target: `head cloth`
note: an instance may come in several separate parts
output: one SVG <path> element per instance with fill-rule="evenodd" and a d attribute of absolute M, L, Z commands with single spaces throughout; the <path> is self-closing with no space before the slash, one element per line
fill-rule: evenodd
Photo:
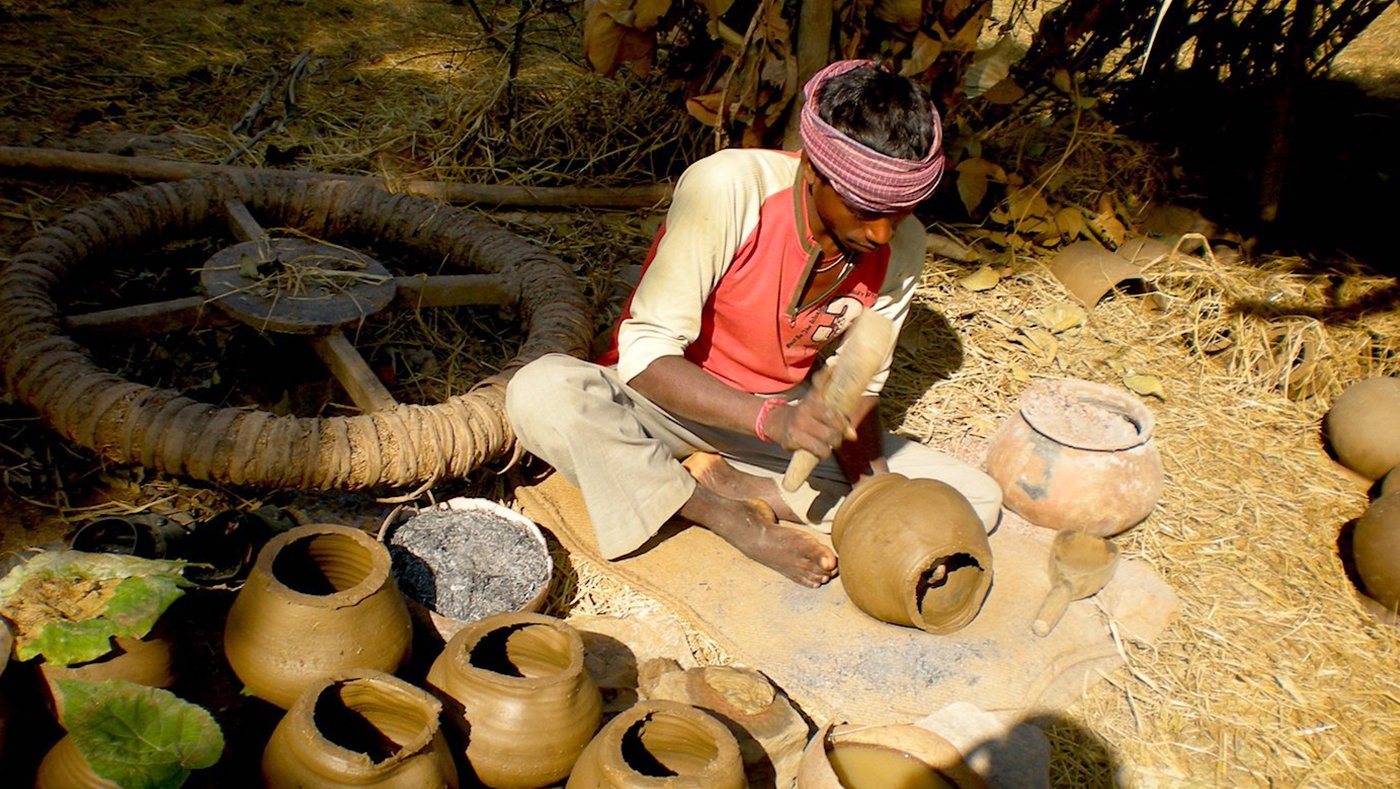
<path fill-rule="evenodd" d="M 838 194 L 854 208 L 875 213 L 892 213 L 911 209 L 934 191 L 942 176 L 945 160 L 942 150 L 941 122 L 937 110 L 933 109 L 934 138 L 928 154 L 920 161 L 896 158 L 881 153 L 849 137 L 833 127 L 820 117 L 818 107 L 822 89 L 827 79 L 861 67 L 879 68 L 874 62 L 867 60 L 843 60 L 830 64 L 814 75 L 804 86 L 805 100 L 801 111 L 799 131 L 808 160 L 827 179 Z"/>

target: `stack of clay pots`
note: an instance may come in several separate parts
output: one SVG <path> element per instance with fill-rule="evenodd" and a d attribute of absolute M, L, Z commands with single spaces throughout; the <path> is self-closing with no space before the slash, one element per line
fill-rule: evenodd
<path fill-rule="evenodd" d="M 1367 480 L 1381 480 L 1376 488 L 1377 496 L 1356 524 L 1351 541 L 1352 559 L 1364 593 L 1366 606 L 1385 621 L 1400 622 L 1400 415 L 1400 378 L 1374 377 L 1355 382 L 1338 397 L 1324 419 L 1324 429 L 1331 448 L 1341 463 Z"/>

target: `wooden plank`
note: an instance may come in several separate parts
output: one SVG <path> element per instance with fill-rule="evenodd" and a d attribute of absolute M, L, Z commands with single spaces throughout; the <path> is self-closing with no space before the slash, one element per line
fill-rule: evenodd
<path fill-rule="evenodd" d="M 197 323 L 206 326 L 230 324 L 232 320 L 218 309 L 206 309 L 208 302 L 202 295 L 67 316 L 65 320 L 69 332 L 92 332 L 97 331 L 130 335 L 147 335 L 171 332 L 192 327 Z"/>
<path fill-rule="evenodd" d="M 356 406 L 365 413 L 393 408 L 398 403 L 369 367 L 352 343 L 340 332 L 312 337 L 312 346 L 325 363 L 333 375 L 342 385 Z"/>
<path fill-rule="evenodd" d="M 237 200 L 231 199 L 224 201 L 224 206 L 231 231 L 238 240 L 243 242 L 259 240 L 266 237 L 266 232 L 253 216 L 245 204 Z"/>
<path fill-rule="evenodd" d="M 519 302 L 519 287 L 514 281 L 499 275 L 439 275 L 435 276 L 409 276 L 397 277 L 394 282 L 397 290 L 392 306 L 401 309 L 479 305 L 505 306 Z"/>

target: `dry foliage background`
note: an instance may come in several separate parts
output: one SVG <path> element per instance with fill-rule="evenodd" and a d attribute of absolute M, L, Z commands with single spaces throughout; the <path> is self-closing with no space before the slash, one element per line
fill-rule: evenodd
<path fill-rule="evenodd" d="M 1242 258 L 1227 234 L 1194 217 L 1155 211 L 1169 190 L 1170 164 L 1105 122 L 1069 71 L 1050 74 L 1031 102 L 1005 113 L 969 111 L 954 137 L 958 182 L 926 222 L 943 240 L 931 257 L 885 407 L 900 431 L 974 460 L 1032 378 L 1061 375 L 1134 386 L 1152 407 L 1167 468 L 1167 493 L 1151 519 L 1117 539 L 1127 555 L 1150 563 L 1182 597 L 1182 615 L 1156 645 L 1121 642 L 1126 662 L 1051 728 L 1055 785 L 1400 785 L 1400 630 L 1379 624 L 1360 608 L 1337 543 L 1344 526 L 1366 508 L 1368 485 L 1329 459 L 1318 428 L 1330 401 L 1351 382 L 1370 375 L 1400 375 L 1400 284 L 1359 266 L 1320 272 L 1300 258 Z M 691 119 L 673 82 L 624 67 L 612 79 L 590 74 L 577 47 L 587 16 L 576 6 L 345 0 L 327 3 L 197 0 L 167 8 L 124 2 L 0 0 L 0 142 L 158 155 L 191 160 L 488 183 L 621 185 L 668 178 L 711 147 L 712 132 Z M 4 551 L 48 540 L 98 513 L 151 509 L 203 517 L 226 506 L 249 507 L 276 495 L 148 477 L 139 469 L 103 467 L 87 453 L 55 441 L 26 409 L 7 402 L 0 411 Z M 495 212 L 497 220 L 549 246 L 587 278 L 602 330 L 617 312 L 625 266 L 641 260 L 658 212 Z M 508 319 L 460 315 L 430 325 L 406 319 L 371 337 L 417 400 L 463 390 L 498 357 Z M 1113 247 L 1134 231 L 1205 232 L 1216 244 L 1149 265 L 1143 288 L 1117 291 L 1083 315 L 1048 270 L 1049 257 L 1068 240 L 1094 239 Z M 33 233 L 76 205 L 129 184 L 8 175 L 0 183 L 0 255 L 9 256 Z M 583 563 L 563 561 L 570 573 L 550 603 L 556 613 L 629 613 L 656 606 Z M 152 348 L 108 349 L 126 375 L 208 376 L 223 359 L 196 339 L 180 343 L 163 372 L 147 370 Z M 290 388 L 250 393 L 279 408 L 329 407 Z M 478 495 L 509 496 L 502 479 L 487 470 L 461 487 Z M 144 261 L 112 261 L 114 278 L 141 280 Z M 701 661 L 727 660 L 701 633 L 690 636 Z M 944 220 L 958 212 L 986 212 L 978 225 Z M 197 250 L 161 250 L 176 260 Z M 261 112 L 240 125 L 267 92 Z"/>

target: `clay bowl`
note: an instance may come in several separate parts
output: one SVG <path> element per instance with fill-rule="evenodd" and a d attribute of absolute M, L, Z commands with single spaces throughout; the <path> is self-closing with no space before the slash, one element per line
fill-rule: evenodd
<path fill-rule="evenodd" d="M 1324 425 L 1328 440 L 1339 461 L 1348 468 L 1371 480 L 1379 479 L 1400 463 L 1400 418 L 1400 377 L 1372 377 L 1354 383 L 1335 400 L 1324 419 Z"/>
<path fill-rule="evenodd" d="M 948 741 L 930 731 L 908 724 L 876 726 L 827 723 L 808 743 L 798 767 L 796 789 L 886 789 L 890 787 L 954 787 L 958 789 L 981 789 L 987 785 L 980 776 L 964 763 L 962 754 Z"/>
<path fill-rule="evenodd" d="M 393 561 L 394 575 L 417 621 L 446 642 L 467 625 L 491 615 L 510 613 L 535 613 L 543 609 L 554 567 L 544 535 L 533 520 L 491 500 L 458 498 L 416 515 L 389 530 L 383 537 Z"/>

